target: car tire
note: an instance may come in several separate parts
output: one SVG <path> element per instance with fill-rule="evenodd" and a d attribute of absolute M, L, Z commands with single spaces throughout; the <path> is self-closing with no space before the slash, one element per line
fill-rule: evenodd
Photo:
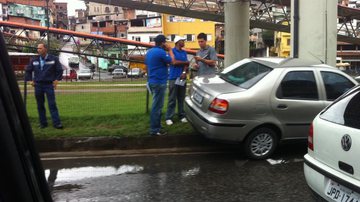
<path fill-rule="evenodd" d="M 278 144 L 278 139 L 276 133 L 273 129 L 272 129 L 264 127 L 253 130 L 249 135 L 248 135 L 244 143 L 244 150 L 247 156 L 252 159 L 257 160 L 265 159 L 272 155 L 276 148 Z"/>

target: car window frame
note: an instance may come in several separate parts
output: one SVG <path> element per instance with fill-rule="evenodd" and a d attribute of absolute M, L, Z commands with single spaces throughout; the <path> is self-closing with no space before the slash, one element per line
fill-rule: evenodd
<path fill-rule="evenodd" d="M 323 69 L 322 68 L 319 72 L 320 78 L 323 86 L 325 99 L 327 101 L 331 101 L 331 102 L 336 100 L 339 97 L 345 93 L 349 90 L 353 88 L 353 87 L 357 85 L 350 79 L 346 76 L 338 72 L 334 71 L 327 70 Z M 323 74 L 323 72 L 335 74 L 341 76 L 346 79 L 349 83 L 353 84 L 353 86 L 347 90 L 346 90 L 340 95 L 336 98 L 332 99 L 329 99 L 328 96 L 326 86 L 326 85 L 322 72 Z"/>
<path fill-rule="evenodd" d="M 14 72 L 10 60 L 7 50 L 5 41 L 2 32 L 0 32 L 0 48 L 0 63 L 0 127 L 1 131 L 0 140 L 0 160 L 7 163 L 0 163 L 0 171 L 5 174 L 0 182 L 0 201 L 52 201 L 51 195 L 46 180 L 40 158 L 35 146 L 35 142 L 30 123 L 27 115 L 26 110 Z"/>
<path fill-rule="evenodd" d="M 320 83 L 317 77 L 317 74 L 315 70 L 307 68 L 300 68 L 302 67 L 294 69 L 290 68 L 287 68 L 287 69 L 282 75 L 278 81 L 275 92 L 275 97 L 280 100 L 293 100 L 310 101 L 320 101 L 321 99 L 321 90 L 319 89 L 319 85 Z M 281 97 L 280 98 L 279 93 L 281 90 L 280 88 L 283 81 L 288 74 L 294 72 L 312 72 L 314 77 L 316 90 L 317 92 L 317 98 L 315 99 L 303 98 Z"/>

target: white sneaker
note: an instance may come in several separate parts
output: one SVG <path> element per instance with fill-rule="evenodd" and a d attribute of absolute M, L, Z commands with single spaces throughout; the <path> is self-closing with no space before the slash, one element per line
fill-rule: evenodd
<path fill-rule="evenodd" d="M 170 120 L 166 120 L 166 124 L 169 126 L 173 124 L 173 121 L 169 119 Z"/>
<path fill-rule="evenodd" d="M 183 123 L 187 123 L 189 121 L 185 118 L 182 118 L 181 121 Z"/>

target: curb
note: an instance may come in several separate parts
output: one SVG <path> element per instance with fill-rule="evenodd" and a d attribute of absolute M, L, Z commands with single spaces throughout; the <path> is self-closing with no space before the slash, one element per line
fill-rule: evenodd
<path fill-rule="evenodd" d="M 36 140 L 36 146 L 39 152 L 43 153 L 46 152 L 62 152 L 85 151 L 115 150 L 128 150 L 151 149 L 178 148 L 189 147 L 187 148 L 196 147 L 210 147 L 229 148 L 229 145 L 222 144 L 218 142 L 211 141 L 202 136 L 198 135 L 175 135 L 173 136 L 149 137 L 140 137 L 136 138 L 132 137 L 92 137 L 70 138 L 60 138 L 41 140 Z"/>
<path fill-rule="evenodd" d="M 85 151 L 81 151 L 59 152 L 46 152 L 40 153 L 41 159 L 45 161 L 60 160 L 85 159 L 88 159 L 110 157 L 125 157 L 150 156 L 183 155 L 191 154 L 192 155 L 196 154 L 231 153 L 237 150 L 232 150 L 228 148 L 210 147 L 182 147 L 180 148 L 165 148 L 151 149 L 129 150 L 107 150 Z"/>

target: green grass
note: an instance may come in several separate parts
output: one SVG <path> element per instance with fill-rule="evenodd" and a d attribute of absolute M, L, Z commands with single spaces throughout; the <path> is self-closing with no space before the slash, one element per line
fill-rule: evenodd
<path fill-rule="evenodd" d="M 91 80 L 73 81 L 67 80 L 69 81 L 63 80 L 59 82 L 59 86 L 64 86 L 68 85 L 73 86 L 83 86 L 88 84 L 95 85 L 100 85 L 119 84 L 146 84 L 147 80 L 145 79 L 139 79 L 133 78 L 132 80 L 129 78 L 125 79 L 116 79 L 112 81 L 99 81 L 95 79 Z M 24 84 L 24 82 L 22 81 L 18 81 L 19 86 L 23 86 Z"/>
<path fill-rule="evenodd" d="M 98 85 L 94 86 L 84 85 L 85 86 L 77 85 L 73 85 L 57 86 L 57 90 L 87 90 L 92 89 L 96 90 L 107 89 L 144 89 L 145 91 L 145 84 L 140 84 L 141 86 L 126 86 L 108 85 Z M 29 90 L 33 90 L 35 89 L 31 86 L 28 86 L 27 89 Z M 25 88 L 22 86 L 20 86 L 20 90 L 22 90 Z M 139 85 L 139 84 L 135 84 L 135 85 Z"/>
<path fill-rule="evenodd" d="M 60 82 L 57 87 L 57 89 L 62 90 L 84 89 L 104 89 L 131 88 L 144 88 L 146 84 L 146 81 L 134 80 L 136 81 L 125 81 L 113 82 L 109 81 L 105 82 Z M 24 82 L 18 82 L 19 86 L 19 87 L 22 91 L 24 88 Z M 33 86 L 27 85 L 28 90 L 33 90 Z M 125 85 L 131 85 L 129 86 L 123 86 Z M 133 85 L 135 86 L 130 86 Z"/>
<path fill-rule="evenodd" d="M 30 93 L 27 100 L 27 110 L 34 134 L 37 139 L 60 137 L 83 137 L 106 136 L 129 137 L 139 137 L 148 135 L 149 125 L 149 114 L 146 114 L 146 92 L 103 92 L 101 93 L 75 93 L 77 94 L 58 93 L 56 98 L 57 104 L 62 122 L 65 128 L 63 130 L 59 130 L 49 127 L 45 129 L 39 129 L 38 117 L 34 95 Z M 189 124 L 183 124 L 178 122 L 170 127 L 165 127 L 169 135 L 190 134 L 195 133 Z M 47 112 L 49 124 L 51 126 L 51 120 Z M 167 109 L 165 103 L 164 111 Z"/>

